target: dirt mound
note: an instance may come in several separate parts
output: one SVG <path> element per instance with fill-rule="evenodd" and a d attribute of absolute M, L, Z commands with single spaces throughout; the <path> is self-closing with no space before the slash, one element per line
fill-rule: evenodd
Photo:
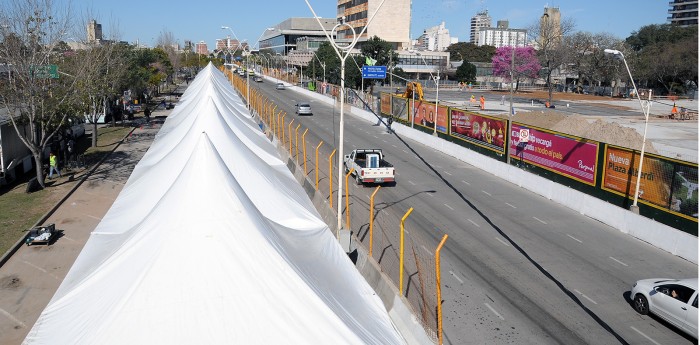
<path fill-rule="evenodd" d="M 567 115 L 555 112 L 529 112 L 525 113 L 518 113 L 513 118 L 514 121 L 579 137 L 623 147 L 640 150 L 642 142 L 642 135 L 632 128 L 622 126 L 617 123 L 611 122 L 606 122 L 599 119 L 591 122 L 584 118 L 576 115 Z M 648 139 L 646 147 L 647 152 L 656 153 Z"/>

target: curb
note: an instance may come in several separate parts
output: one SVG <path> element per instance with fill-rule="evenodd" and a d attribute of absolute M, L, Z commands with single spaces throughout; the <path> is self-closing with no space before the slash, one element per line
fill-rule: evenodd
<path fill-rule="evenodd" d="M 137 127 L 132 127 L 131 131 L 128 132 L 109 153 L 103 156 L 101 160 L 92 167 L 61 200 L 60 200 L 46 213 L 31 227 L 38 226 L 46 221 L 82 184 L 104 161 L 108 157 L 118 148 L 119 148 L 126 138 L 130 136 Z M 18 241 L 13 244 L 0 258 L 0 267 L 2 267 L 25 242 L 29 232 L 23 231 L 24 233 Z"/>

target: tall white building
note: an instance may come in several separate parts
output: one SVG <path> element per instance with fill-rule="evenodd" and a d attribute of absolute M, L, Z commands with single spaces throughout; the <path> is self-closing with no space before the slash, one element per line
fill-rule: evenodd
<path fill-rule="evenodd" d="M 508 28 L 508 21 L 502 20 L 498 22 L 497 27 L 482 28 L 479 32 L 477 46 L 489 45 L 498 48 L 505 46 L 525 47 L 527 44 L 527 31 L 524 29 L 512 29 Z"/>
<path fill-rule="evenodd" d="M 492 20 L 488 13 L 488 9 L 478 13 L 471 18 L 470 27 L 470 42 L 474 44 L 478 44 L 479 31 L 483 28 L 487 28 L 492 26 Z"/>
<path fill-rule="evenodd" d="M 418 49 L 422 50 L 435 51 L 445 51 L 450 44 L 457 41 L 456 37 L 454 38 L 450 37 L 449 30 L 445 26 L 445 22 L 443 22 L 439 25 L 426 29 L 418 40 Z"/>
<path fill-rule="evenodd" d="M 398 0 L 386 1 L 379 10 L 371 23 L 368 26 L 369 19 L 377 10 L 382 2 L 381 0 L 338 0 L 337 13 L 337 18 L 352 26 L 356 34 L 359 34 L 363 27 L 367 26 L 365 33 L 359 38 L 359 42 L 366 41 L 374 36 L 376 36 L 392 44 L 395 49 L 407 49 L 411 42 L 409 29 L 411 20 L 411 0 Z M 352 36 L 351 30 L 341 30 L 336 33 L 339 40 L 350 40 Z"/>

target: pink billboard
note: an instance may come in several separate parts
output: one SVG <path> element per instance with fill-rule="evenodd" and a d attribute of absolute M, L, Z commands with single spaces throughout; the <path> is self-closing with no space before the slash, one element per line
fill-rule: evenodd
<path fill-rule="evenodd" d="M 592 142 L 582 139 L 531 128 L 521 124 L 513 123 L 511 133 L 512 140 L 509 148 L 509 152 L 512 158 L 535 165 L 581 182 L 591 185 L 595 185 L 596 179 L 596 165 L 599 146 L 597 142 Z M 529 134 L 527 142 L 520 142 L 521 130 L 525 130 L 523 134 Z"/>

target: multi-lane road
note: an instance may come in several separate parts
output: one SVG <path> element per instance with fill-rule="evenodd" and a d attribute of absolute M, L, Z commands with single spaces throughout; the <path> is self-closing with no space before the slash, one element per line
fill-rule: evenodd
<path fill-rule="evenodd" d="M 680 278 L 697 276 L 697 265 L 667 253 L 540 196 L 499 179 L 473 166 L 413 141 L 387 132 L 386 128 L 346 114 L 345 121 L 345 153 L 354 148 L 381 148 L 397 169 L 397 185 L 381 189 L 379 199 L 387 216 L 398 221 L 410 206 L 415 209 L 409 220 L 411 231 L 422 231 L 422 236 L 437 242 L 444 232 L 450 236 L 442 252 L 442 282 L 445 344 L 677 344 L 692 343 L 692 339 L 657 318 L 637 314 L 630 306 L 628 292 L 637 279 L 660 277 Z M 310 99 L 292 88 L 276 91 L 273 82 L 252 84 L 292 118 L 310 131 L 306 138 L 309 143 L 324 141 L 320 157 L 327 157 L 332 143 L 338 140 L 338 109 Z M 352 206 L 365 212 L 352 212 L 352 230 L 362 233 L 370 195 L 375 189 L 350 184 Z M 314 115 L 301 117 L 294 114 L 294 105 L 300 101 L 310 101 Z M 307 156 L 314 156 L 310 147 Z"/>

